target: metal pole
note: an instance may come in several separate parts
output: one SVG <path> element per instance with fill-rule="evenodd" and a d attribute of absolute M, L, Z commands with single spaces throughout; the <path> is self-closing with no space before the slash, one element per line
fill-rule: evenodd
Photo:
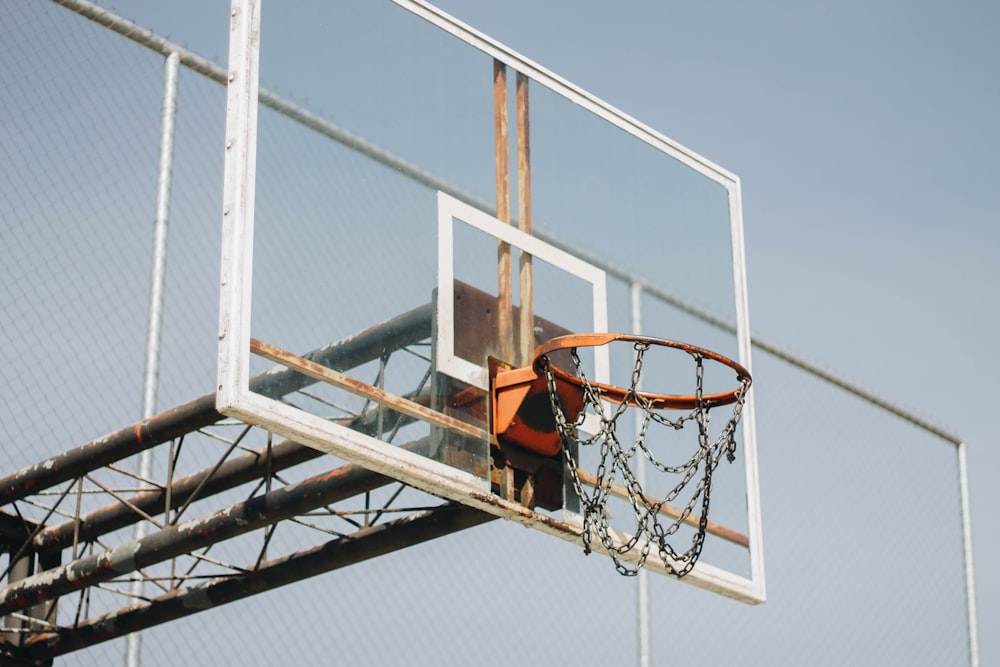
<path fill-rule="evenodd" d="M 518 71 L 516 78 L 516 134 L 517 156 L 516 164 L 518 199 L 517 222 L 519 229 L 528 234 L 532 234 L 531 199 L 530 121 L 529 100 L 529 79 Z M 514 351 L 518 366 L 529 364 L 536 344 L 536 337 L 534 331 L 534 297 L 532 256 L 525 252 L 519 252 L 519 291 L 520 305 L 518 325 L 520 347 Z"/>
<path fill-rule="evenodd" d="M 969 493 L 966 443 L 960 442 L 957 447 L 963 543 L 969 640 L 970 667 L 979 667 L 980 663 L 979 657 L 978 624 L 975 591 L 972 534 L 971 505 Z"/>
<path fill-rule="evenodd" d="M 162 333 L 164 292 L 166 275 L 167 247 L 175 122 L 177 103 L 177 87 L 180 57 L 177 52 L 171 52 L 165 60 L 159 158 L 157 181 L 149 305 L 141 416 L 144 420 L 156 413 L 160 352 Z M 140 663 L 141 637 L 138 632 L 126 636 L 125 667 L 137 667 Z M 143 480 L 152 477 L 153 461 L 153 448 L 143 449 L 139 456 L 138 473 Z M 143 597 L 144 581 L 138 577 L 132 581 L 130 592 L 137 600 Z M 147 533 L 148 525 L 144 520 L 135 524 L 133 535 L 135 540 L 141 540 Z"/>
<path fill-rule="evenodd" d="M 651 663 L 650 652 L 650 612 L 648 572 L 644 569 L 640 569 L 637 575 L 637 612 L 639 663 L 640 667 L 650 667 Z M 632 282 L 630 286 L 631 308 L 631 321 L 632 333 L 642 335 L 642 315 L 641 308 L 642 286 L 639 282 Z M 636 461 L 636 473 L 638 481 L 641 487 L 646 488 L 646 468 L 643 456 L 637 456 Z M 637 430 L 641 428 L 642 416 L 639 411 L 635 411 L 635 426 Z M 637 389 L 641 389 L 641 378 L 637 383 Z"/>
<path fill-rule="evenodd" d="M 496 218 L 505 223 L 510 223 L 509 159 L 508 116 L 506 65 L 498 60 L 493 60 L 493 69 L 495 166 Z M 513 342 L 513 293 L 510 244 L 498 240 L 497 264 L 498 268 L 498 300 L 496 317 L 499 356 L 504 362 L 516 364 Z"/>
<path fill-rule="evenodd" d="M 142 403 L 142 418 L 151 417 L 156 411 L 160 349 L 162 334 L 163 307 L 166 270 L 174 139 L 177 102 L 177 87 L 180 58 L 178 53 L 171 53 L 165 60 L 159 155 L 155 207 L 147 331 Z"/>

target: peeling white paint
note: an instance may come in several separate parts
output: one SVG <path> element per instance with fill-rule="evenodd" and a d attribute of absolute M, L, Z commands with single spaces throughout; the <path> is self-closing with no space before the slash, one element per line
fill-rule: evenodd
<path fill-rule="evenodd" d="M 42 586 L 47 586 L 53 584 L 57 579 L 58 569 L 47 572 L 44 572 L 25 579 L 17 583 L 24 584 L 29 582 L 33 585 Z M 70 582 L 74 581 L 80 576 L 74 574 L 72 568 L 67 568 L 67 575 Z"/>
<path fill-rule="evenodd" d="M 190 532 L 197 529 L 202 524 L 211 518 L 211 516 L 207 518 L 204 517 L 192 519 L 176 526 L 176 530 L 181 533 Z"/>
<path fill-rule="evenodd" d="M 135 556 L 140 547 L 140 542 L 132 542 L 115 548 L 108 553 L 108 561 L 110 566 L 115 572 L 124 573 L 132 572 L 136 569 L 135 560 Z"/>

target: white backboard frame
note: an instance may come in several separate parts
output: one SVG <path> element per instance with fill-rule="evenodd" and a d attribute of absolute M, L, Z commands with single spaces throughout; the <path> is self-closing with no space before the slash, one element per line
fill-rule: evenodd
<path fill-rule="evenodd" d="M 608 332 L 606 275 L 604 271 L 578 258 L 443 192 L 438 192 L 438 294 L 436 310 L 437 326 L 437 371 L 485 391 L 489 390 L 487 369 L 455 355 L 454 324 L 454 227 L 456 223 L 464 223 L 591 285 L 592 305 L 592 332 Z M 595 348 L 595 380 L 608 383 L 610 375 L 610 363 L 607 347 Z"/>
<path fill-rule="evenodd" d="M 251 300 L 255 192 L 261 0 L 232 0 L 227 105 L 218 361 L 217 408 L 223 414 L 266 429 L 386 475 L 443 498 L 462 503 L 580 545 L 582 525 L 577 518 L 560 521 L 494 495 L 484 479 L 418 455 L 249 390 Z M 426 3 L 415 0 L 394 0 L 397 4 L 553 90 L 724 186 L 729 194 L 737 336 L 740 363 L 751 369 L 740 184 L 735 176 Z M 747 399 L 742 422 L 747 498 L 750 577 L 743 577 L 701 561 L 682 581 L 748 603 L 765 602 L 764 566 L 752 390 Z M 664 574 L 668 570 L 652 550 L 645 567 Z"/>

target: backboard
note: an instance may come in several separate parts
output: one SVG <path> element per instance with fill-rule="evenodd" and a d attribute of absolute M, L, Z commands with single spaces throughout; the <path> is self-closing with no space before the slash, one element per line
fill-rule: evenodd
<path fill-rule="evenodd" d="M 425 2 L 313 3 L 306 9 L 271 11 L 258 0 L 233 0 L 228 93 L 217 407 L 224 414 L 258 425 L 450 500 L 467 504 L 571 542 L 581 543 L 580 505 L 560 459 L 501 449 L 490 435 L 490 364 L 525 365 L 536 345 L 564 333 L 620 331 L 683 341 L 713 350 L 751 369 L 739 180 L 735 176 Z M 712 523 L 700 561 L 683 581 L 750 603 L 764 602 L 765 592 L 752 390 L 743 408 L 734 463 L 719 465 L 712 492 Z M 643 387 L 666 393 L 690 393 L 695 377 L 669 357 L 650 357 L 643 373 Z M 588 376 L 602 383 L 627 384 L 633 364 L 612 347 L 579 351 Z M 731 380 L 709 368 L 703 380 L 708 393 Z M 670 569 L 653 553 L 646 567 L 666 573 Z M 597 463 L 581 452 L 581 470 Z"/>

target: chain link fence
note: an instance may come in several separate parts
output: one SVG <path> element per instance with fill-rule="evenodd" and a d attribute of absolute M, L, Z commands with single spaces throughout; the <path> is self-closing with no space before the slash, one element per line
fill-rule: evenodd
<path fill-rule="evenodd" d="M 0 4 L 0 132 L 5 158 L 0 164 L 0 372 L 2 376 L 1 473 L 10 473 L 139 420 L 144 376 L 166 41 L 151 36 L 138 41 L 51 2 L 38 0 Z M 974 662 L 974 622 L 969 615 L 962 445 L 798 363 L 780 350 L 757 346 L 754 373 L 769 600 L 751 608 L 659 577 L 650 582 L 653 663 L 931 665 Z M 582 557 L 577 547 L 498 521 L 143 631 L 142 665 L 334 663 L 441 665 L 527 663 L 628 664 L 638 659 L 636 581 L 618 577 L 603 559 Z M 225 92 L 210 64 L 184 52 L 178 84 L 158 401 L 160 411 L 208 393 L 214 388 Z M 56 664 L 115 664 L 125 652 L 121 639 L 59 657 Z M 206 445 L 196 461 L 210 466 L 217 455 Z M 134 471 L 136 460 L 118 464 Z"/>

